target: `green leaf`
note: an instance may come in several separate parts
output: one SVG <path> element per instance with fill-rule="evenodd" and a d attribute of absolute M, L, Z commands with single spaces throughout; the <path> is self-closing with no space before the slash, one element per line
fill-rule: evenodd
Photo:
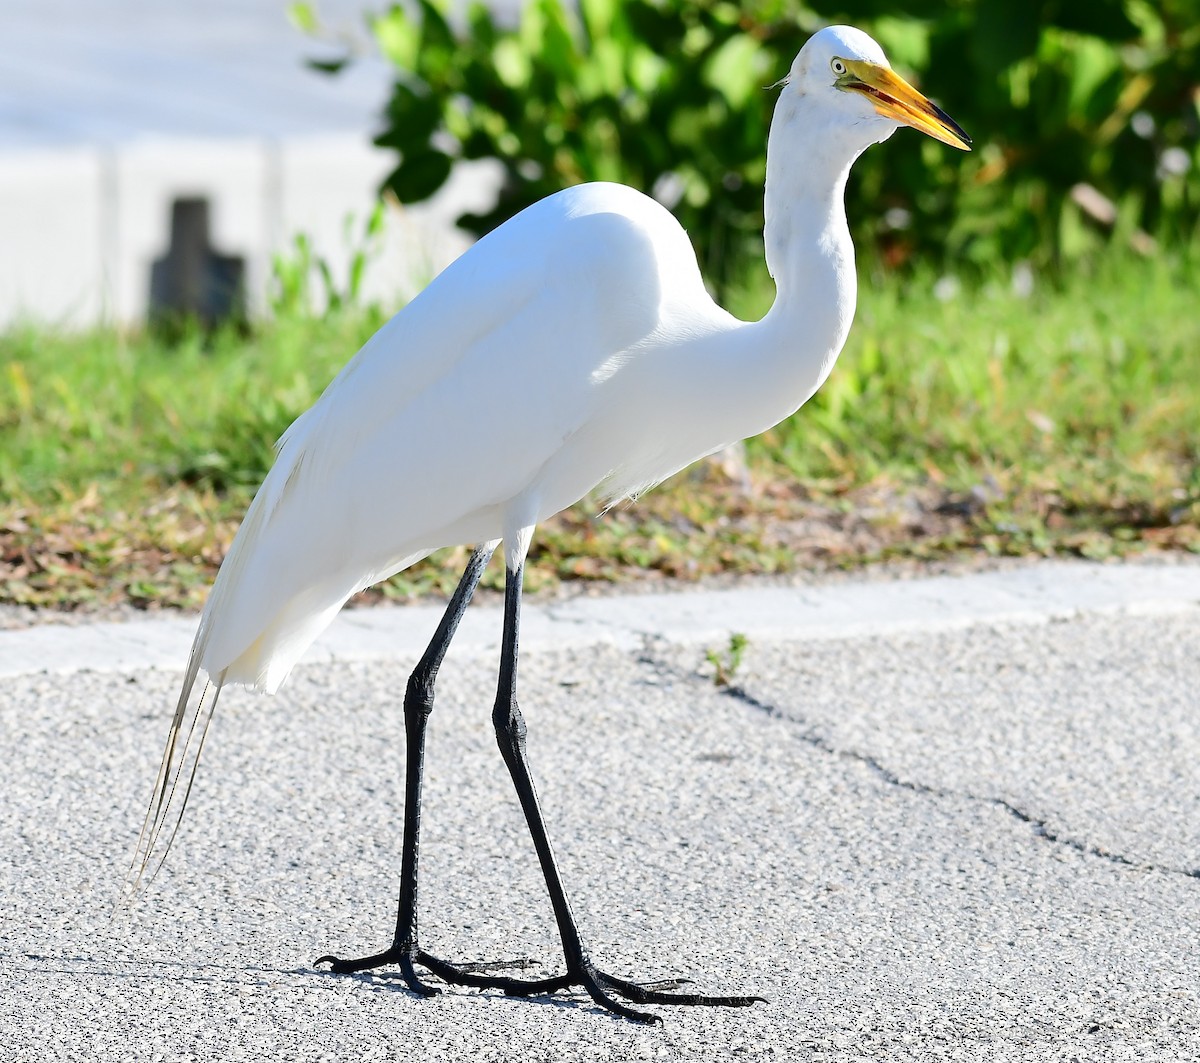
<path fill-rule="evenodd" d="M 513 89 L 521 89 L 528 84 L 531 71 L 531 60 L 529 55 L 516 40 L 510 37 L 497 42 L 492 51 L 492 58 L 498 78 L 506 86 Z"/>
<path fill-rule="evenodd" d="M 737 35 L 731 37 L 715 50 L 705 65 L 705 73 L 707 81 L 720 92 L 732 109 L 743 110 L 748 108 L 761 91 L 764 84 L 771 76 L 769 55 L 764 52 L 756 40 L 748 35 Z"/>
<path fill-rule="evenodd" d="M 435 150 L 414 151 L 404 157 L 400 164 L 387 179 L 386 183 L 394 192 L 401 203 L 411 203 L 423 200 L 434 194 L 449 177 L 453 162 L 450 156 Z"/>
<path fill-rule="evenodd" d="M 387 110 L 388 127 L 374 142 L 379 145 L 398 149 L 402 154 L 414 143 L 425 143 L 443 124 L 442 104 L 429 92 L 403 82 L 396 82 Z"/>
<path fill-rule="evenodd" d="M 927 24 L 910 17 L 883 17 L 876 22 L 874 34 L 885 50 L 892 65 L 901 70 L 923 70 L 928 68 L 930 55 L 929 46 L 929 28 Z"/>
<path fill-rule="evenodd" d="M 303 33 L 311 35 L 316 33 L 318 29 L 318 20 L 313 5 L 306 2 L 295 2 L 287 5 L 287 16 L 290 22 Z"/>
<path fill-rule="evenodd" d="M 369 25 L 381 52 L 388 61 L 403 70 L 410 71 L 417 69 L 420 43 L 420 25 L 414 22 L 402 7 L 394 6 L 385 13 L 371 19 Z"/>
<path fill-rule="evenodd" d="M 987 73 L 994 75 L 1036 52 L 1039 38 L 1039 28 L 1043 0 L 979 0 L 972 30 L 972 51 Z"/>
<path fill-rule="evenodd" d="M 1089 106 L 1103 82 L 1119 70 L 1120 62 L 1114 51 L 1099 40 L 1081 40 L 1071 51 L 1067 60 L 1070 80 L 1068 107 L 1071 112 L 1087 115 Z M 1101 120 L 1105 115 L 1100 114 L 1094 117 Z"/>
<path fill-rule="evenodd" d="M 1058 27 L 1089 35 L 1109 41 L 1125 41 L 1138 35 L 1138 28 L 1126 12 L 1123 0 L 1058 0 L 1050 6 L 1047 20 Z"/>
<path fill-rule="evenodd" d="M 580 0 L 579 5 L 580 13 L 589 38 L 593 45 L 601 40 L 612 36 L 620 14 L 619 0 Z"/>
<path fill-rule="evenodd" d="M 584 57 L 577 42 L 578 26 L 567 5 L 558 0 L 532 0 L 522 21 L 522 36 L 524 45 L 565 85 L 573 80 L 577 67 Z"/>
<path fill-rule="evenodd" d="M 453 48 L 456 43 L 456 38 L 446 18 L 449 7 L 447 0 L 417 0 L 421 18 L 422 42 L 425 47 Z"/>
<path fill-rule="evenodd" d="M 383 231 L 385 220 L 385 213 L 383 201 L 378 201 L 373 208 L 368 218 L 365 228 L 365 235 L 369 240 L 378 237 Z"/>
<path fill-rule="evenodd" d="M 349 65 L 350 60 L 347 56 L 342 58 L 328 60 L 306 59 L 305 64 L 307 67 L 323 74 L 332 75 L 336 74 Z"/>

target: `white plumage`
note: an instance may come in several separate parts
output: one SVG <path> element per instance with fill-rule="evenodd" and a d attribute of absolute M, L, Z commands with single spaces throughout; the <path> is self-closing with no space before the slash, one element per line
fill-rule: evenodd
<path fill-rule="evenodd" d="M 815 35 L 799 54 L 780 93 L 768 145 L 765 247 L 778 298 L 761 322 L 739 322 L 706 293 L 689 238 L 666 209 L 625 185 L 597 183 L 567 189 L 528 208 L 475 245 L 376 334 L 280 440 L 278 458 L 247 513 L 204 609 L 139 852 L 143 871 L 176 799 L 177 780 L 192 774 L 209 716 L 191 704 L 191 690 L 202 669 L 217 689 L 234 682 L 273 692 L 350 596 L 445 545 L 504 541 L 508 576 L 518 578 L 535 525 L 596 489 L 610 500 L 637 494 L 706 454 L 774 425 L 802 405 L 827 377 L 850 329 L 856 298 L 854 254 L 842 204 L 845 181 L 857 154 L 906 123 L 960 148 L 969 141 L 948 117 L 892 73 L 878 45 L 860 31 L 838 26 Z"/>

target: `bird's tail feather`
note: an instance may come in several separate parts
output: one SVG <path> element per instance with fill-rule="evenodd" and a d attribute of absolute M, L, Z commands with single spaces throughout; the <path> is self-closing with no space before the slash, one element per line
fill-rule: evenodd
<path fill-rule="evenodd" d="M 181 692 L 170 727 L 161 763 L 126 878 L 125 898 L 130 901 L 157 876 L 175 840 L 193 787 L 199 762 L 224 679 L 224 673 L 207 681 L 193 705 L 192 694 L 198 678 L 201 639 L 198 635 L 188 666 Z"/>

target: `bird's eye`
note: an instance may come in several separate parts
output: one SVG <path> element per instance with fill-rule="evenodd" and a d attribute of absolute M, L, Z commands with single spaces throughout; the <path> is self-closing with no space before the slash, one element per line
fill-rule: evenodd
<path fill-rule="evenodd" d="M 834 73 L 839 77 L 843 75 L 847 72 L 847 68 L 845 62 L 839 58 L 834 58 L 831 62 L 831 67 Z"/>

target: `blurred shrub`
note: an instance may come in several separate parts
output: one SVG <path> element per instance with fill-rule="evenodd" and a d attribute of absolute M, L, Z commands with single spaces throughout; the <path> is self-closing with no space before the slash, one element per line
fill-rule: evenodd
<path fill-rule="evenodd" d="M 696 243 L 705 271 L 719 286 L 760 251 L 766 135 L 777 82 L 810 32 L 833 21 L 860 25 L 879 40 L 896 66 L 941 102 L 976 139 L 976 151 L 966 157 L 917 135 L 903 135 L 859 161 L 848 192 L 848 209 L 860 246 L 876 249 L 888 265 L 945 254 L 958 261 L 1031 260 L 1042 266 L 1083 253 L 1112 234 L 1149 246 L 1143 230 L 1167 241 L 1186 242 L 1196 236 L 1200 204 L 1200 1 L 1183 0 L 910 0 L 900 18 L 891 0 L 742 0 L 577 0 L 527 0 L 516 24 L 504 24 L 480 4 L 451 20 L 448 0 L 418 0 L 368 17 L 377 45 L 398 70 L 378 144 L 395 149 L 400 161 L 386 183 L 404 203 L 423 199 L 439 189 L 457 159 L 496 158 L 504 165 L 506 184 L 493 211 L 459 220 L 466 229 L 481 234 L 531 202 L 568 184 L 595 179 L 619 180 L 650 191 L 673 209 Z"/>

